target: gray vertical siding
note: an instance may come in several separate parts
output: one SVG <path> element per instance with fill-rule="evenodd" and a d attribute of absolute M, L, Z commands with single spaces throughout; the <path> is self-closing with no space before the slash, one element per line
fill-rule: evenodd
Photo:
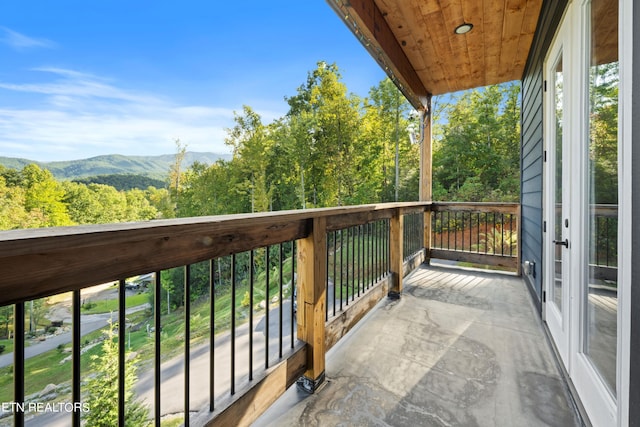
<path fill-rule="evenodd" d="M 543 157 L 544 153 L 543 132 L 543 67 L 544 59 L 567 4 L 567 0 L 544 1 L 535 36 L 522 80 L 521 174 L 521 198 L 522 214 L 521 257 L 522 261 L 535 261 L 535 276 L 524 276 L 540 311 L 542 304 L 543 210 Z"/>

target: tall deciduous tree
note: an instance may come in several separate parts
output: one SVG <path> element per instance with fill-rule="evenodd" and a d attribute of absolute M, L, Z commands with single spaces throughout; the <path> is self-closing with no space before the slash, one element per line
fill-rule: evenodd
<path fill-rule="evenodd" d="M 25 210 L 28 212 L 33 212 L 41 215 L 43 222 L 40 226 L 58 226 L 71 225 L 72 223 L 63 201 L 64 195 L 64 190 L 59 182 L 56 181 L 51 172 L 34 164 L 29 164 L 21 170 L 22 185 L 25 189 Z"/>
<path fill-rule="evenodd" d="M 308 74 L 307 82 L 297 89 L 297 95 L 287 99 L 290 107 L 288 116 L 292 125 L 293 139 L 298 155 L 298 167 L 300 175 L 300 184 L 304 199 L 303 205 L 328 206 L 354 203 L 356 191 L 359 180 L 357 168 L 358 159 L 361 153 L 358 149 L 358 132 L 360 128 L 359 100 L 355 95 L 349 94 L 336 65 L 319 62 L 316 69 Z"/>
<path fill-rule="evenodd" d="M 268 187 L 266 172 L 267 171 L 268 153 L 271 148 L 270 140 L 267 134 L 267 129 L 262 123 L 260 117 L 251 107 L 243 106 L 243 114 L 235 114 L 235 120 L 236 124 L 228 133 L 225 143 L 233 148 L 233 158 L 232 162 L 240 176 L 240 180 L 236 185 L 236 191 L 241 194 L 245 193 L 250 203 L 251 212 L 259 212 L 269 210 L 271 199 L 271 191 Z"/>
<path fill-rule="evenodd" d="M 503 85 L 496 85 L 465 92 L 459 95 L 456 101 L 451 103 L 446 112 L 447 122 L 442 125 L 434 143 L 433 167 L 435 184 L 434 197 L 448 200 L 473 201 L 519 200 L 519 128 L 520 110 L 518 101 L 520 86 L 515 83 Z"/>

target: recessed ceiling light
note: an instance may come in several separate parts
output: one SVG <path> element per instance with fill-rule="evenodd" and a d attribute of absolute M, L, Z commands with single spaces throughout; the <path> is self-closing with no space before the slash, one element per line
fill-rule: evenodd
<path fill-rule="evenodd" d="M 463 23 L 454 29 L 455 34 L 465 34 L 469 32 L 473 29 L 473 24 L 467 23 Z"/>

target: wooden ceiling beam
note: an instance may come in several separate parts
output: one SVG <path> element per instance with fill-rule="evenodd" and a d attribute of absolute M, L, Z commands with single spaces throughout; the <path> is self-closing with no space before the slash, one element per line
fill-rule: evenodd
<path fill-rule="evenodd" d="M 326 0 L 331 6 L 392 79 L 396 80 L 396 84 L 416 109 L 425 110 L 427 106 L 427 99 L 431 94 L 424 86 L 414 67 L 409 60 L 385 19 L 383 14 L 373 0 Z"/>

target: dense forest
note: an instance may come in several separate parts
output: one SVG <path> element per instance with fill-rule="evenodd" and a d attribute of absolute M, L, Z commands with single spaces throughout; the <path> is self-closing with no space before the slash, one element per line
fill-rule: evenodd
<path fill-rule="evenodd" d="M 125 191 L 135 189 L 145 189 L 149 187 L 162 188 L 166 187 L 167 183 L 164 181 L 140 175 L 130 174 L 109 174 L 107 175 L 100 175 L 83 178 L 74 179 L 73 182 L 84 184 L 102 184 L 114 187 L 117 191 Z"/>
<path fill-rule="evenodd" d="M 124 187 L 119 177 L 99 184 L 93 180 L 78 182 L 56 180 L 50 171 L 32 163 L 19 170 L 0 166 L 0 229 L 6 229 L 133 221 L 166 218 L 347 205 L 378 202 L 417 200 L 419 180 L 419 117 L 389 79 L 382 80 L 364 99 L 348 92 L 336 65 L 319 62 L 293 96 L 287 97 L 288 113 L 270 123 L 264 123 L 258 113 L 248 105 L 236 113 L 233 127 L 227 130 L 226 142 L 233 154 L 230 160 L 220 159 L 210 165 L 197 162 L 186 168 L 182 167 L 187 145 L 177 141 L 175 160 L 167 172 L 166 183 L 148 182 L 144 189 Z M 519 83 L 509 83 L 437 98 L 433 102 L 433 167 L 435 200 L 493 201 L 517 201 L 519 197 Z"/>
<path fill-rule="evenodd" d="M 320 207 L 391 201 L 417 200 L 419 180 L 419 144 L 411 144 L 410 132 L 418 133 L 419 121 L 408 103 L 388 78 L 372 89 L 364 99 L 348 93 L 336 66 L 320 62 L 292 97 L 286 98 L 290 109 L 285 116 L 268 124 L 248 105 L 235 118 L 235 126 L 229 130 L 226 142 L 234 151 L 231 161 L 220 161 L 209 167 L 195 165 L 187 171 L 172 171 L 171 192 L 177 204 L 177 215 L 182 216 Z M 517 201 L 519 197 L 519 85 L 512 83 L 463 93 L 434 100 L 434 199 L 445 200 L 486 201 Z M 399 178 L 396 185 L 395 170 L 396 142 L 398 152 Z"/>

